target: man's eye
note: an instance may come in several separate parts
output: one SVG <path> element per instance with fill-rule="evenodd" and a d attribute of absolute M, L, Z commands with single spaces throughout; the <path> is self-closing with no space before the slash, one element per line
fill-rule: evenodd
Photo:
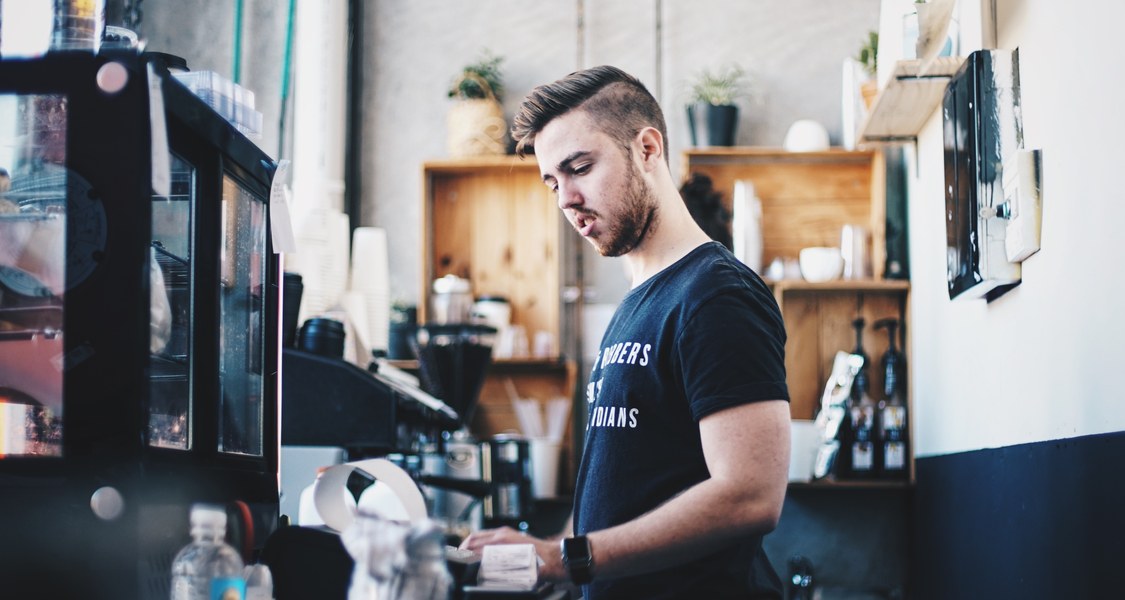
<path fill-rule="evenodd" d="M 578 166 L 573 170 L 574 174 L 579 175 L 583 175 L 589 172 L 591 165 L 588 164 L 584 165 Z"/>

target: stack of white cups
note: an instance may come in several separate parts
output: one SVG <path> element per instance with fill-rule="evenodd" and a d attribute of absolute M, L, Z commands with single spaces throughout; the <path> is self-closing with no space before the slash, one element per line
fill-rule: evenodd
<path fill-rule="evenodd" d="M 532 487 L 533 497 L 537 499 L 552 498 L 557 497 L 562 444 L 566 426 L 569 421 L 570 400 L 564 397 L 557 397 L 547 402 L 545 424 L 539 400 L 532 398 L 519 398 L 510 379 L 506 380 L 514 408 L 522 433 L 529 441 L 529 446 L 532 475 Z"/>
<path fill-rule="evenodd" d="M 388 280 L 389 265 L 386 233 L 384 229 L 373 227 L 357 227 L 353 233 L 351 260 L 350 291 L 362 298 L 362 308 L 365 318 L 355 318 L 356 324 L 364 323 L 364 333 L 371 349 L 388 349 L 390 314 L 390 296 Z"/>

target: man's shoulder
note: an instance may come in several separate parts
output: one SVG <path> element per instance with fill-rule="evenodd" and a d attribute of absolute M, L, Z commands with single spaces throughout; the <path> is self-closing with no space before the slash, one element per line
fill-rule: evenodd
<path fill-rule="evenodd" d="M 713 295 L 720 292 L 744 291 L 751 292 L 768 292 L 768 287 L 754 271 L 735 257 L 729 250 L 717 243 L 709 243 L 693 254 L 692 259 L 679 274 L 682 279 L 682 285 Z"/>

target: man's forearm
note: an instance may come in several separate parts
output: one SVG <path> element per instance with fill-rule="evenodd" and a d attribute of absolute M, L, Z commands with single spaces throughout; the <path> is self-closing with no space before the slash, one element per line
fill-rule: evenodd
<path fill-rule="evenodd" d="M 729 543 L 751 536 L 764 535 L 776 526 L 784 493 L 749 495 L 741 484 L 710 479 L 694 486 L 650 512 L 627 523 L 589 534 L 595 562 L 595 578 L 629 576 L 656 570 L 702 557 Z"/>

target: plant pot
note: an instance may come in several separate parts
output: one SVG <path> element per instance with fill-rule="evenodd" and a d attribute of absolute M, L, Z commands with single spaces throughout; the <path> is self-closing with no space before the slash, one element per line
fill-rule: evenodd
<path fill-rule="evenodd" d="M 737 105 L 714 105 L 707 103 L 697 103 L 686 106 L 692 145 L 697 147 L 718 146 L 734 146 L 738 123 L 739 111 Z"/>
<path fill-rule="evenodd" d="M 860 89 L 864 104 L 866 109 L 870 111 L 879 92 L 877 81 L 873 79 L 868 79 L 861 84 Z"/>
<path fill-rule="evenodd" d="M 505 154 L 507 150 L 507 125 L 503 115 L 503 110 L 498 100 L 490 99 L 471 99 L 459 100 L 451 106 L 447 116 L 448 135 L 447 142 L 449 154 L 453 157 L 462 157 Z"/>

